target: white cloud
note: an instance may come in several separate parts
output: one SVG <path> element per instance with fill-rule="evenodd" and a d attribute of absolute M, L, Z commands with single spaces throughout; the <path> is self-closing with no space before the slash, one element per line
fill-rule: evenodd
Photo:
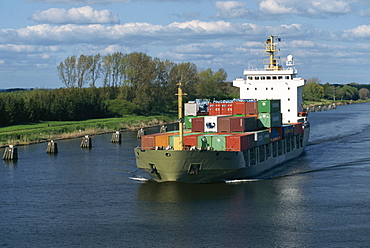
<path fill-rule="evenodd" d="M 263 12 L 273 14 L 293 14 L 297 13 L 297 9 L 296 11 L 293 7 L 290 7 L 284 4 L 284 1 L 274 0 L 262 0 L 264 1 L 260 2 L 260 10 Z"/>
<path fill-rule="evenodd" d="M 61 24 L 69 24 L 67 23 L 76 24 L 116 24 L 120 22 L 118 16 L 113 14 L 108 10 L 104 10 L 98 11 L 89 6 L 77 8 L 72 8 L 68 10 L 59 8 L 51 8 L 47 10 L 43 11 L 36 11 L 31 18 L 32 20 L 40 23 Z"/>
<path fill-rule="evenodd" d="M 358 38 L 369 38 L 370 36 L 370 25 L 362 25 L 355 28 L 348 30 L 344 31 L 343 36 L 343 37 L 351 39 Z"/>
<path fill-rule="evenodd" d="M 217 7 L 218 12 L 216 16 L 218 18 L 223 18 L 227 19 L 234 18 L 245 18 L 249 13 L 248 14 L 249 11 L 245 8 L 247 4 L 245 2 L 235 1 L 217 1 L 215 4 L 216 9 Z"/>
<path fill-rule="evenodd" d="M 321 0 L 315 1 L 316 0 L 312 1 L 312 7 L 317 10 L 324 13 L 335 14 L 345 14 L 350 12 L 351 10 L 349 4 L 350 6 L 350 2 L 330 0 Z"/>

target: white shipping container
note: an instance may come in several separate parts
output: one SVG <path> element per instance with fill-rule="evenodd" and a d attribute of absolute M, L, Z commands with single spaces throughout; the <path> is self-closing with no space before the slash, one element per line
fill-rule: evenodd
<path fill-rule="evenodd" d="M 217 120 L 219 116 L 205 116 L 204 119 L 204 132 L 217 132 Z"/>
<path fill-rule="evenodd" d="M 199 109 L 199 105 L 196 103 L 185 103 L 184 105 L 185 109 L 184 114 L 186 116 L 197 116 L 198 111 Z"/>

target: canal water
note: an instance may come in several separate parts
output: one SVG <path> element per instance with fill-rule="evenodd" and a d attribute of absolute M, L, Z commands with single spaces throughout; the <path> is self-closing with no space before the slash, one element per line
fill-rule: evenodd
<path fill-rule="evenodd" d="M 234 183 L 191 184 L 142 182 L 130 179 L 147 176 L 135 167 L 133 148 L 137 145 L 136 132 L 122 132 L 122 144 L 110 143 L 111 134 L 92 137 L 92 150 L 80 149 L 80 139 L 58 141 L 59 153 L 55 155 L 46 155 L 46 143 L 18 147 L 18 162 L 6 162 L 0 159 L 0 247 L 289 247 L 370 247 L 370 103 L 340 106 L 335 110 L 310 113 L 311 131 L 310 141 L 303 155 L 262 175 L 259 179 Z M 0 149 L 1 156 L 5 149 Z"/>

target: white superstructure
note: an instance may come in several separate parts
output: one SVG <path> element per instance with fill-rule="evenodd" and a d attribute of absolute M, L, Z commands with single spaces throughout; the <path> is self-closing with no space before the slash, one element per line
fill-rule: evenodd
<path fill-rule="evenodd" d="M 300 119 L 302 119 L 301 112 L 303 112 L 302 105 L 302 88 L 305 84 L 305 80 L 297 76 L 297 71 L 294 67 L 293 55 L 289 55 L 286 62 L 287 66 L 285 69 L 278 63 L 279 59 L 276 59 L 274 55 L 276 51 L 276 42 L 281 40 L 275 36 L 269 36 L 265 43 L 266 47 L 266 51 L 269 55 L 269 61 L 263 70 L 244 70 L 244 78 L 237 79 L 233 81 L 233 86 L 240 88 L 240 99 L 252 99 L 256 100 L 273 99 L 281 99 L 281 110 L 283 123 L 296 123 Z"/>

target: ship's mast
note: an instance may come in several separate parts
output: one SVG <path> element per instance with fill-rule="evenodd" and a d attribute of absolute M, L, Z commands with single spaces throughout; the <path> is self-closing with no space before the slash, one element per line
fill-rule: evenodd
<path fill-rule="evenodd" d="M 282 66 L 278 63 L 279 61 L 280 60 L 275 58 L 276 46 L 275 40 L 279 40 L 281 39 L 276 36 L 268 36 L 268 37 L 265 43 L 265 52 L 268 53 L 269 59 L 268 59 L 269 61 L 267 66 L 267 70 L 274 70 L 272 71 L 282 70 Z"/>
<path fill-rule="evenodd" d="M 176 94 L 178 97 L 178 114 L 179 132 L 179 150 L 183 150 L 184 149 L 183 134 L 183 114 L 183 99 L 182 97 L 187 94 L 182 92 L 182 80 L 179 80 L 181 81 L 177 84 L 178 86 L 178 93 Z"/>

